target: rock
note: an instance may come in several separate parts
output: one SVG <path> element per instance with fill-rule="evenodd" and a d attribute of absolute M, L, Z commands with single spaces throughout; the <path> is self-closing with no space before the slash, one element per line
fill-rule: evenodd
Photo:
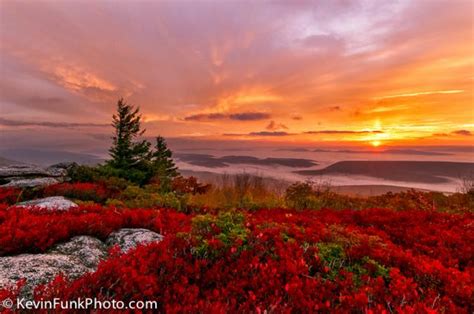
<path fill-rule="evenodd" d="M 26 282 L 21 291 L 20 296 L 28 300 L 32 299 L 34 289 L 37 285 L 47 283 L 53 280 L 57 275 L 62 274 L 71 279 L 75 279 L 86 273 L 95 271 L 100 261 L 107 258 L 107 246 L 119 245 L 124 253 L 140 244 L 144 244 L 163 240 L 163 236 L 146 229 L 120 229 L 110 235 L 105 243 L 96 238 L 88 236 L 78 236 L 73 238 L 67 242 L 56 245 L 46 253 L 42 254 L 23 254 L 15 256 L 8 256 L 0 257 L 0 289 L 5 288 L 14 287 L 19 279 L 26 279 Z"/>
<path fill-rule="evenodd" d="M 21 293 L 24 298 L 31 298 L 35 286 L 49 282 L 61 273 L 70 278 L 77 278 L 86 273 L 95 271 L 100 261 L 107 257 L 107 248 L 103 242 L 93 237 L 87 236 L 78 236 L 73 238 L 69 241 L 55 246 L 47 253 L 43 254 L 25 254 L 14 256 L 0 257 L 0 288 L 13 287 L 19 279 L 26 279 L 26 283 Z"/>
<path fill-rule="evenodd" d="M 32 200 L 19 203 L 14 206 L 19 207 L 32 207 L 50 210 L 55 210 L 66 211 L 72 208 L 78 207 L 78 205 L 71 201 L 61 196 L 53 196 L 55 197 L 50 197 Z"/>
<path fill-rule="evenodd" d="M 59 244 L 54 247 L 48 252 L 54 254 L 62 254 L 72 256 L 78 259 L 82 263 L 86 266 L 90 268 L 96 268 L 101 260 L 105 259 L 107 256 L 107 247 L 103 242 L 96 238 L 89 236 L 78 236 L 71 239 L 71 240 L 65 243 Z"/>
<path fill-rule="evenodd" d="M 0 181 L 1 187 L 15 187 L 22 188 L 44 186 L 63 182 L 67 173 L 66 164 L 62 164 L 54 165 L 46 169 L 34 165 L 18 164 L 0 167 Z"/>
<path fill-rule="evenodd" d="M 153 242 L 158 242 L 163 240 L 163 236 L 159 234 L 149 230 L 145 229 L 134 229 L 124 228 L 110 234 L 106 241 L 107 246 L 111 246 L 118 245 L 122 251 L 122 252 L 126 252 L 135 247 L 139 244 L 145 244 Z"/>
<path fill-rule="evenodd" d="M 75 162 L 63 162 L 55 164 L 54 164 L 50 166 L 46 169 L 50 174 L 58 176 L 66 176 L 68 170 L 74 167 L 76 167 L 79 165 Z"/>
<path fill-rule="evenodd" d="M 31 177 L 52 176 L 46 169 L 39 167 L 31 165 L 9 165 L 11 166 L 0 167 L 0 178 L 17 177 Z"/>
<path fill-rule="evenodd" d="M 33 292 L 35 286 L 49 282 L 54 279 L 57 275 L 61 273 L 70 278 L 76 278 L 87 272 L 95 270 L 88 267 L 81 263 L 76 257 L 59 254 L 24 254 L 15 256 L 0 257 L 0 288 L 5 288 L 14 286 L 19 279 L 26 279 L 26 283 L 21 292 L 21 296 L 26 298 L 31 299 Z"/>
<path fill-rule="evenodd" d="M 43 178 L 24 179 L 12 178 L 11 181 L 6 184 L 0 186 L 3 187 L 15 187 L 19 188 L 32 187 L 37 187 L 51 185 L 56 184 L 61 182 L 63 181 L 56 178 L 46 177 L 41 177 Z"/>

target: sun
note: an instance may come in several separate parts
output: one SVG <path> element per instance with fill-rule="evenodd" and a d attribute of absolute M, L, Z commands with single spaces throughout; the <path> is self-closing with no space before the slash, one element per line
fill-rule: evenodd
<path fill-rule="evenodd" d="M 371 145 L 374 147 L 378 147 L 382 144 L 381 141 L 375 140 L 371 142 Z"/>

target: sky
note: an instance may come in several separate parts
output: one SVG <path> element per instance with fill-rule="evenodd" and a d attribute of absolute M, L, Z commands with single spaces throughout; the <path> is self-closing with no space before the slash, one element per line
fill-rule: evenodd
<path fill-rule="evenodd" d="M 34 1 L 0 0 L 0 140 L 4 147 L 34 146 L 52 148 L 71 146 L 87 151 L 95 144 L 109 139 L 111 134 L 110 122 L 118 98 L 123 97 L 127 102 L 140 106 L 147 135 L 200 141 L 311 144 L 376 146 L 403 145 L 474 145 L 474 39 L 473 22 L 474 2 L 470 0 L 428 0 L 370 1 L 366 0 L 188 1 L 90 1 L 82 0 L 60 1 Z"/>

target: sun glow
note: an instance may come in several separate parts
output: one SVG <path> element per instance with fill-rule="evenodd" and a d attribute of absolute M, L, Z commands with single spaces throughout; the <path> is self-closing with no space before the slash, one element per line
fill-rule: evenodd
<path fill-rule="evenodd" d="M 373 147 L 378 147 L 382 144 L 381 141 L 375 140 L 376 141 L 372 141 L 371 144 Z"/>

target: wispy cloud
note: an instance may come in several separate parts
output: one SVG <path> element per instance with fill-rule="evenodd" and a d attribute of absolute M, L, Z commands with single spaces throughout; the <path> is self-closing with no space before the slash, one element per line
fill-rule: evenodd
<path fill-rule="evenodd" d="M 3 1 L 0 22 L 0 60 L 0 111 L 9 113 L 2 118 L 15 119 L 31 126 L 79 127 L 84 124 L 63 122 L 107 122 L 115 109 L 115 101 L 120 95 L 141 108 L 148 133 L 171 137 L 198 134 L 215 138 L 225 133 L 247 133 L 251 131 L 287 131 L 281 124 L 294 131 L 326 129 L 353 130 L 369 128 L 378 117 L 385 131 L 397 141 L 397 127 L 407 126 L 412 136 L 425 136 L 442 130 L 463 129 L 470 130 L 472 101 L 472 44 L 465 40 L 472 35 L 472 3 L 468 1 L 452 1 L 449 6 L 439 1 L 317 1 L 317 11 L 313 1 L 120 1 L 112 7 L 105 1 L 93 1 L 85 11 L 81 1 L 46 1 Z M 312 134 L 325 134 L 336 141 L 357 138 L 357 132 L 319 132 Z M 442 120 L 447 126 L 425 130 L 416 127 L 428 123 L 431 119 Z M 471 137 L 451 134 L 452 141 L 470 141 Z M 38 128 L 37 137 L 48 137 L 46 128 Z M 271 119 L 276 124 L 265 128 Z M 305 140 L 311 135 L 303 135 L 298 139 Z M 20 133 L 20 126 L 10 131 Z"/>
<path fill-rule="evenodd" d="M 457 131 L 453 131 L 452 134 L 466 136 L 472 136 L 472 132 L 468 130 L 455 130 Z"/>
<path fill-rule="evenodd" d="M 266 129 L 272 131 L 284 129 L 288 129 L 288 127 L 284 124 L 280 123 L 276 123 L 273 119 L 266 127 Z"/>
<path fill-rule="evenodd" d="M 471 131 L 463 129 L 459 130 L 456 130 L 449 133 L 434 133 L 433 136 L 437 137 L 441 137 L 458 136 L 472 136 L 473 134 Z"/>
<path fill-rule="evenodd" d="M 385 132 L 378 130 L 369 131 L 371 130 L 354 131 L 352 130 L 322 130 L 320 131 L 307 131 L 303 133 L 306 134 L 352 134 L 380 134 Z"/>
<path fill-rule="evenodd" d="M 290 133 L 282 131 L 262 131 L 258 132 L 252 132 L 247 135 L 254 136 L 268 136 L 273 137 L 286 136 L 291 135 Z"/>
<path fill-rule="evenodd" d="M 227 133 L 223 135 L 228 136 L 270 136 L 268 137 L 277 136 L 275 137 L 282 136 L 288 136 L 293 135 L 293 136 L 313 134 L 312 135 L 318 134 L 339 135 L 348 135 L 377 134 L 381 134 L 385 132 L 378 130 L 371 131 L 367 130 L 358 131 L 344 130 L 322 130 L 320 131 L 307 131 L 299 133 L 292 133 L 284 131 L 259 131 L 247 133 Z"/>
<path fill-rule="evenodd" d="M 459 90 L 455 89 L 457 90 L 447 90 L 431 91 L 419 92 L 407 93 L 392 95 L 377 97 L 373 98 L 377 100 L 378 100 L 394 98 L 409 97 L 413 97 L 429 95 L 440 94 L 457 94 L 462 93 L 465 91 L 463 90 Z"/>
<path fill-rule="evenodd" d="M 255 137 L 282 137 L 291 135 L 295 135 L 294 134 L 282 131 L 257 131 L 259 132 L 241 133 L 225 133 L 222 135 L 231 137 L 233 136 L 238 137 L 246 136 Z"/>
<path fill-rule="evenodd" d="M 253 121 L 264 120 L 269 118 L 272 116 L 268 113 L 260 112 L 241 112 L 239 113 L 219 113 L 201 114 L 191 115 L 184 118 L 185 121 L 209 121 L 224 120 L 247 121 Z"/>
<path fill-rule="evenodd" d="M 109 124 L 86 123 L 81 123 L 59 122 L 36 121 L 28 121 L 12 120 L 8 119 L 0 118 L 0 125 L 7 126 L 38 126 L 43 127 L 60 128 L 64 128 L 87 127 L 107 127 L 111 125 Z"/>

